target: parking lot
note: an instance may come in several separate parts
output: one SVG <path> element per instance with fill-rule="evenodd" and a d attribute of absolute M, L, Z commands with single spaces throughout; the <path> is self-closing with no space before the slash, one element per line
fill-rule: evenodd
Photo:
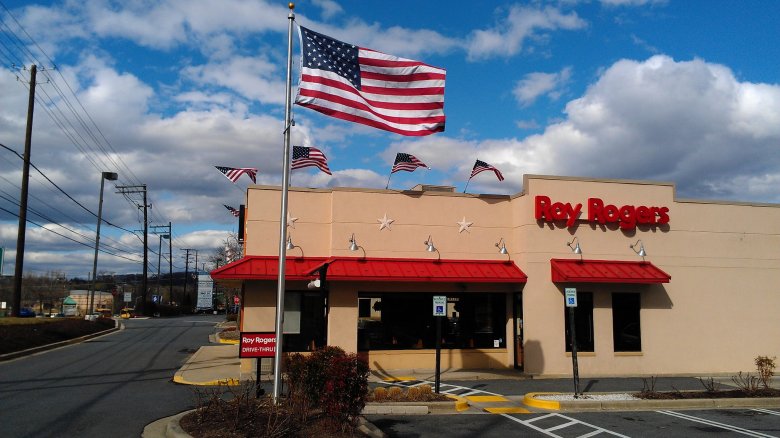
<path fill-rule="evenodd" d="M 388 417 L 372 416 L 368 419 L 391 438 L 434 437 L 507 437 L 512 436 L 545 437 L 561 437 L 565 438 L 586 437 L 710 437 L 716 434 L 723 436 L 780 437 L 780 409 L 721 409 L 715 410 L 600 412 L 561 413 L 557 412 L 520 414 L 489 414 L 475 415 L 463 414 L 441 415 L 399 416 Z"/>
<path fill-rule="evenodd" d="M 570 381 L 563 379 L 531 380 L 499 379 L 478 381 L 449 381 L 441 385 L 441 392 L 458 396 L 469 401 L 470 409 L 461 412 L 438 415 L 371 415 L 366 418 L 390 437 L 406 438 L 419 437 L 470 437 L 545 436 L 566 438 L 599 436 L 636 437 L 708 437 L 715 433 L 725 436 L 780 437 L 780 406 L 767 408 L 697 409 L 682 409 L 622 410 L 587 412 L 546 410 L 523 404 L 523 394 L 531 392 L 565 392 Z M 639 391 L 644 380 L 637 378 L 622 379 L 584 379 L 582 383 L 590 392 Z M 701 390 L 698 378 L 665 378 L 658 381 L 659 389 Z M 434 383 L 426 380 L 417 380 L 384 383 L 388 385 L 409 386 Z"/>

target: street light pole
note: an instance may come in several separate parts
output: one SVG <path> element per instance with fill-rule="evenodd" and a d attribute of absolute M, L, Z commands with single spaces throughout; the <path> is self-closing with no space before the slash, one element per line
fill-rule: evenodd
<path fill-rule="evenodd" d="M 100 233 L 102 218 L 103 197 L 104 183 L 105 180 L 114 181 L 118 179 L 118 174 L 111 172 L 101 172 L 101 178 L 98 214 L 97 218 L 96 239 L 93 264 L 92 279 L 92 283 L 89 303 L 88 314 L 91 315 L 94 310 L 94 295 L 97 275 L 96 273 L 99 247 Z"/>
<path fill-rule="evenodd" d="M 159 237 L 158 258 L 157 275 L 157 281 L 156 294 L 160 297 L 160 272 L 161 261 L 162 239 L 165 238 L 169 240 L 170 236 L 166 234 L 160 234 Z M 162 303 L 162 300 L 159 301 Z"/>

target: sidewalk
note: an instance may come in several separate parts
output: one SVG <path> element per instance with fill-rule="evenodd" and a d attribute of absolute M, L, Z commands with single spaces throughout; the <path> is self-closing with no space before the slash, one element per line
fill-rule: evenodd
<path fill-rule="evenodd" d="M 203 386 L 212 385 L 238 385 L 240 381 L 240 360 L 238 356 L 238 345 L 221 344 L 200 347 L 174 375 L 173 381 L 182 384 Z"/>

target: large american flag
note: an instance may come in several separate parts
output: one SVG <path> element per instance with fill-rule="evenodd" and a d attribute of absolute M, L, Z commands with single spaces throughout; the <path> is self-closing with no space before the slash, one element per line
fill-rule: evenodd
<path fill-rule="evenodd" d="M 414 156 L 409 154 L 403 153 L 398 153 L 391 171 L 391 174 L 401 170 L 406 171 L 412 172 L 418 167 L 424 167 L 430 169 L 426 164 L 422 162 Z"/>
<path fill-rule="evenodd" d="M 498 169 L 493 166 L 486 163 L 480 160 L 476 160 L 476 161 L 469 179 L 473 178 L 474 176 L 483 171 L 492 170 L 495 174 L 499 181 L 503 181 L 504 179 L 503 175 Z"/>
<path fill-rule="evenodd" d="M 247 174 L 252 181 L 256 183 L 257 168 L 236 168 L 220 166 L 215 166 L 218 170 L 224 174 L 228 179 L 234 183 L 239 179 L 242 174 Z"/>
<path fill-rule="evenodd" d="M 330 116 L 409 136 L 424 136 L 445 130 L 444 95 L 446 70 L 417 61 L 401 58 L 339 41 L 325 35 L 300 27 L 302 46 L 301 77 L 295 103 Z"/>
<path fill-rule="evenodd" d="M 229 210 L 232 215 L 236 217 L 239 217 L 240 213 L 240 211 L 232 207 L 225 204 L 223 204 L 227 210 Z"/>
<path fill-rule="evenodd" d="M 292 158 L 291 169 L 297 169 L 314 166 L 318 168 L 329 175 L 333 175 L 332 174 L 327 164 L 327 158 L 319 149 L 312 147 L 293 146 L 293 156 Z"/>

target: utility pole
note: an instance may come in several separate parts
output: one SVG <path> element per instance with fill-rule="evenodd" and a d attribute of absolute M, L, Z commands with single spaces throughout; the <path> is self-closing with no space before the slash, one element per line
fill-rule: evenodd
<path fill-rule="evenodd" d="M 142 292 L 141 314 L 145 314 L 147 297 L 148 281 L 148 275 L 147 271 L 148 265 L 148 215 L 147 192 L 147 187 L 144 183 L 143 185 L 129 186 L 119 186 L 115 187 L 120 191 L 118 193 L 125 195 L 135 193 L 143 193 L 143 204 L 139 208 L 143 207 L 144 215 L 144 236 L 143 240 L 144 244 L 143 259 Z"/>
<path fill-rule="evenodd" d="M 33 64 L 30 70 L 30 77 L 27 122 L 25 136 L 25 145 L 23 161 L 23 170 L 21 191 L 17 242 L 15 268 L 12 316 L 18 317 L 21 307 L 21 296 L 24 252 L 25 246 L 26 222 L 28 195 L 28 190 L 32 132 L 37 66 Z"/>
<path fill-rule="evenodd" d="M 187 284 L 189 276 L 189 270 L 188 272 L 190 257 L 190 251 L 196 251 L 193 249 L 189 248 L 181 249 L 181 250 L 186 251 L 185 260 L 185 271 L 184 286 L 184 290 L 182 298 L 182 303 L 187 295 Z M 197 271 L 197 266 L 196 269 Z"/>

